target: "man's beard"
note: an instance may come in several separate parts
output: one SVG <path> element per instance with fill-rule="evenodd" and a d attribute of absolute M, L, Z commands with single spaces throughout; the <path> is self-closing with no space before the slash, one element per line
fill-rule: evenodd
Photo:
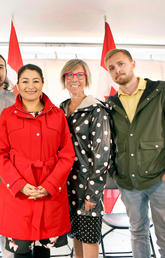
<path fill-rule="evenodd" d="M 117 77 L 120 77 L 116 79 L 116 83 L 123 86 L 128 84 L 132 78 L 132 77 L 133 76 L 129 75 L 122 74 Z"/>

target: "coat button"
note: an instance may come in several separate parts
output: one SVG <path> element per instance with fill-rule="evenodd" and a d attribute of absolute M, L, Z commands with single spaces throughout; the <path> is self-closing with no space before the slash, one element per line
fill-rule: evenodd
<path fill-rule="evenodd" d="M 61 191 L 61 189 L 63 188 L 59 187 L 59 191 Z"/>
<path fill-rule="evenodd" d="M 14 112 L 15 113 L 17 113 L 16 109 Z"/>
<path fill-rule="evenodd" d="M 155 148 L 158 148 L 159 146 L 160 145 L 155 145 Z"/>
<path fill-rule="evenodd" d="M 8 189 L 10 186 L 10 184 L 5 185 L 7 186 Z"/>
<path fill-rule="evenodd" d="M 40 133 L 36 133 L 36 136 L 40 136 Z"/>
<path fill-rule="evenodd" d="M 134 155 L 132 152 L 131 154 L 130 154 L 132 158 Z"/>

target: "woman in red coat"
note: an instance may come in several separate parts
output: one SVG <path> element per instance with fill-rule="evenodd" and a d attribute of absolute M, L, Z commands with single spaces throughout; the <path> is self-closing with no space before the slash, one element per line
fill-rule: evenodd
<path fill-rule="evenodd" d="M 46 258 L 50 256 L 49 247 L 56 247 L 61 246 L 66 233 L 70 231 L 70 223 L 66 181 L 74 161 L 74 152 L 70 135 L 66 119 L 62 110 L 53 105 L 49 99 L 42 91 L 44 81 L 42 71 L 38 66 L 29 64 L 22 67 L 18 73 L 18 86 L 19 94 L 14 105 L 4 110 L 1 115 L 0 120 L 0 175 L 1 179 L 0 188 L 0 234 L 7 237 L 6 248 L 13 253 L 15 258 L 32 257 Z"/>

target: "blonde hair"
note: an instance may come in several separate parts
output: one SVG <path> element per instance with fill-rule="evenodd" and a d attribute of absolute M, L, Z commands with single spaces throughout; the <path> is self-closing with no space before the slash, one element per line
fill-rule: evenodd
<path fill-rule="evenodd" d="M 64 66 L 62 70 L 61 69 L 61 73 L 60 78 L 63 86 L 65 89 L 65 73 L 70 72 L 71 72 L 76 69 L 79 65 L 82 66 L 87 75 L 86 76 L 86 87 L 89 87 L 89 85 L 91 82 L 91 74 L 88 66 L 87 63 L 80 59 L 72 59 L 68 61 L 67 61 Z"/>

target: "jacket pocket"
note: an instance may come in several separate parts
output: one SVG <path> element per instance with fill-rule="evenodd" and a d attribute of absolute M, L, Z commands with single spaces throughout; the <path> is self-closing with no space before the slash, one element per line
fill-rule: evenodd
<path fill-rule="evenodd" d="M 140 142 L 139 146 L 139 150 L 137 155 L 137 159 L 138 169 L 140 175 L 148 177 L 152 177 L 161 172 L 164 170 L 165 166 L 164 159 L 165 161 L 165 154 L 164 141 L 154 140 L 156 141 L 146 141 Z"/>

